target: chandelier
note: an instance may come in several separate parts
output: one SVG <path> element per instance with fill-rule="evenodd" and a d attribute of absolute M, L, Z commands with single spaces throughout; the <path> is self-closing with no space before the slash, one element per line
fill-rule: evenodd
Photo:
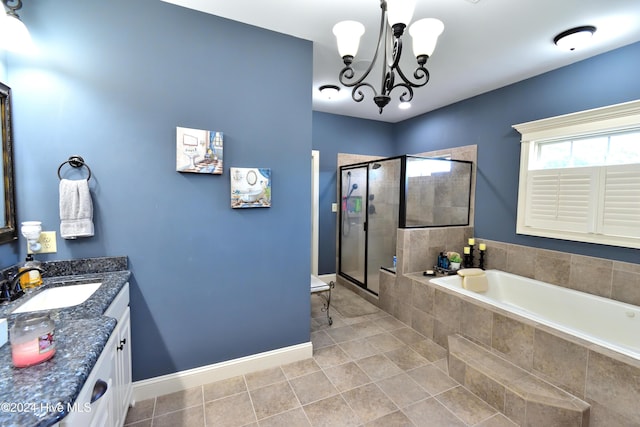
<path fill-rule="evenodd" d="M 402 36 L 412 17 L 415 7 L 416 0 L 380 0 L 381 16 L 378 40 L 373 59 L 361 78 L 356 78 L 354 69 L 352 65 L 360 43 L 360 37 L 365 33 L 364 25 L 356 21 L 341 21 L 332 28 L 337 40 L 338 50 L 346 66 L 340 71 L 339 78 L 341 84 L 352 89 L 352 99 L 356 102 L 361 102 L 365 97 L 362 88 L 367 87 L 373 91 L 373 99 L 381 114 L 384 108 L 391 100 L 390 93 L 397 88 L 404 89 L 398 97 L 402 103 L 409 103 L 413 97 L 413 89 L 424 86 L 429 80 L 429 73 L 425 66 L 427 60 L 433 53 L 438 37 L 444 31 L 444 25 L 439 19 L 427 18 L 416 21 L 408 28 L 413 41 L 413 49 L 417 62 L 417 66 L 413 73 L 414 80 L 409 79 L 400 68 L 400 62 L 403 46 Z M 381 65 L 382 73 L 379 93 L 373 85 L 365 81 L 373 69 L 380 54 L 383 58 Z"/>

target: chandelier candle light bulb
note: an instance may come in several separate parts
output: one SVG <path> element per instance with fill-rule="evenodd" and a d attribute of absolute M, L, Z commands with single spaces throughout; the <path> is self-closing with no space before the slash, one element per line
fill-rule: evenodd
<path fill-rule="evenodd" d="M 430 57 L 435 49 L 438 38 L 444 30 L 444 24 L 440 20 L 433 18 L 424 18 L 412 24 L 409 30 L 409 32 L 413 40 L 413 48 L 414 54 L 420 63 L 422 56 L 425 64 L 427 58 Z"/>
<path fill-rule="evenodd" d="M 26 26 L 17 13 L 22 7 L 22 0 L 2 0 L 3 5 L 7 10 L 0 8 L 0 14 L 4 14 L 0 18 L 0 50 L 3 49 L 19 53 L 32 54 L 35 50 L 33 42 L 29 32 Z"/>
<path fill-rule="evenodd" d="M 416 0 L 387 0 L 387 20 L 390 27 L 393 28 L 397 25 L 402 25 L 402 31 L 408 25 L 412 18 L 416 3 Z"/>
<path fill-rule="evenodd" d="M 336 36 L 338 49 L 340 55 L 346 63 L 346 57 L 351 57 L 351 62 L 358 52 L 360 40 L 365 31 L 364 25 L 357 21 L 347 20 L 335 24 L 333 28 L 333 34 Z"/>

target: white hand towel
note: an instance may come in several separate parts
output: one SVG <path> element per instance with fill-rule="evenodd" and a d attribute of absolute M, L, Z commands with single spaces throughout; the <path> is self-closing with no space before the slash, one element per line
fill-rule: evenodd
<path fill-rule="evenodd" d="M 93 212 L 92 201 L 87 180 L 73 180 L 61 179 L 59 188 L 60 198 L 59 202 L 60 218 L 61 222 L 60 227 L 60 233 L 62 238 L 67 239 L 75 239 L 79 237 L 90 237 L 94 235 Z"/>

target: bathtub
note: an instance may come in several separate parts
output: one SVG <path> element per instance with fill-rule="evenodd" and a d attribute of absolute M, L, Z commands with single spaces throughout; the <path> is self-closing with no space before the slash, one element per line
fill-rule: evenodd
<path fill-rule="evenodd" d="M 431 283 L 528 319 L 625 355 L 640 361 L 640 307 L 531 279 L 497 270 L 486 270 L 489 285 L 486 293 L 476 293 L 462 288 L 462 279 L 459 275 L 430 279 Z"/>

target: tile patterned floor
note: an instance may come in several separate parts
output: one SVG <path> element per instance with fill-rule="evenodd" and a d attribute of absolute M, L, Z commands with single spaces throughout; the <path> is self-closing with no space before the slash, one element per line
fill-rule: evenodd
<path fill-rule="evenodd" d="M 125 425 L 132 427 L 201 427 L 301 427 L 305 426 L 428 427 L 476 426 L 481 427 L 511 427 L 513 423 L 447 375 L 446 350 L 345 288 L 337 286 L 334 293 L 336 304 L 330 309 L 334 322 L 330 328 L 322 311 L 322 299 L 315 295 L 311 296 L 311 338 L 314 350 L 314 358 L 267 370 L 240 376 L 140 402 L 129 411 Z M 367 314 L 354 316 L 362 307 Z M 349 313 L 350 318 L 340 313 Z"/>

